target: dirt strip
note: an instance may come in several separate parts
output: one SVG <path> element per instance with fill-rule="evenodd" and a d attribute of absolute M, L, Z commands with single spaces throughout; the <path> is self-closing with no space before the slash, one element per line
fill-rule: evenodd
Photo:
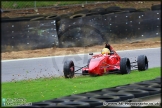
<path fill-rule="evenodd" d="M 47 48 L 43 49 L 29 50 L 20 51 L 16 51 L 1 53 L 1 58 L 2 60 L 19 59 L 28 58 L 41 57 L 54 56 L 63 55 L 78 54 L 83 53 L 96 52 L 100 52 L 103 47 L 104 47 L 104 43 L 103 45 L 98 45 L 90 47 L 81 47 L 65 48 Z M 150 38 L 152 39 L 140 40 L 132 42 L 127 42 L 120 44 L 111 44 L 112 47 L 116 50 L 130 50 L 135 49 L 148 48 L 152 48 L 161 47 L 161 39 L 159 38 Z"/>

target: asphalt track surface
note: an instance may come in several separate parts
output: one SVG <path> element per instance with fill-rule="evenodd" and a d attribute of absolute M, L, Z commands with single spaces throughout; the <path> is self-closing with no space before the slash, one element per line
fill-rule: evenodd
<path fill-rule="evenodd" d="M 24 59 L 10 60 L 2 60 L 1 63 L 1 81 L 4 82 L 20 80 L 24 80 L 32 78 L 33 79 L 43 77 L 47 77 L 54 76 L 58 77 L 59 76 L 63 76 L 63 65 L 65 60 L 73 60 L 75 65 L 75 66 L 79 66 L 81 67 L 86 65 L 87 63 L 88 58 L 91 58 L 91 55 L 85 54 L 76 54 L 78 55 L 60 56 L 43 57 L 37 58 Z M 149 61 L 149 68 L 156 67 L 161 67 L 161 48 L 159 47 L 160 48 L 155 48 L 141 49 L 133 50 L 117 51 L 117 52 L 121 57 L 125 57 L 129 58 L 131 62 L 137 60 L 138 55 L 143 55 L 143 54 L 147 56 Z M 78 73 L 81 73 L 81 71 L 78 71 Z M 79 68 L 74 68 L 77 69 Z"/>

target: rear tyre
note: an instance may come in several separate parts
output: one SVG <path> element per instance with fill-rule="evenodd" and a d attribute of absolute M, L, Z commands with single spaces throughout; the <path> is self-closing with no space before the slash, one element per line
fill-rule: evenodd
<path fill-rule="evenodd" d="M 75 70 L 73 61 L 69 60 L 71 61 L 68 60 L 64 62 L 64 66 L 63 69 L 65 78 L 73 78 L 74 76 L 74 72 Z"/>
<path fill-rule="evenodd" d="M 120 70 L 121 74 L 129 74 L 131 69 L 130 60 L 127 58 L 121 58 L 120 63 Z"/>
<path fill-rule="evenodd" d="M 138 69 L 139 71 L 143 71 L 148 69 L 148 61 L 147 56 L 143 55 L 139 55 L 141 56 L 138 56 L 137 61 Z"/>

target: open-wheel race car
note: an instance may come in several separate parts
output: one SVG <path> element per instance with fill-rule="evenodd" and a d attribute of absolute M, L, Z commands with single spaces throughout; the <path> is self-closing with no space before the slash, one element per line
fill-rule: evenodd
<path fill-rule="evenodd" d="M 87 65 L 79 68 L 80 69 L 75 70 L 75 66 L 73 61 L 71 60 L 66 60 L 64 63 L 63 70 L 65 78 L 73 78 L 75 73 L 80 70 L 82 70 L 82 75 L 100 76 L 106 74 L 110 73 L 111 72 L 117 72 L 121 74 L 129 74 L 132 68 L 135 68 L 139 70 L 140 71 L 144 71 L 148 69 L 148 60 L 146 55 L 139 55 L 135 61 L 134 62 L 130 62 L 129 58 L 125 57 L 126 58 L 121 58 L 112 47 L 111 45 L 107 44 L 106 43 L 105 48 L 102 49 L 101 54 L 92 55 L 94 54 L 92 53 L 90 53 L 88 54 L 93 56 L 87 61 Z"/>

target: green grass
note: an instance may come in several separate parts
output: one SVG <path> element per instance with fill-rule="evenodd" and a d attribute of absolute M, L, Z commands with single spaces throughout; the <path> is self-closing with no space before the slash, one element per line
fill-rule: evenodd
<path fill-rule="evenodd" d="M 76 77 L 72 79 L 58 78 L 48 78 L 32 80 L 28 80 L 13 82 L 4 82 L 0 85 L 2 85 L 2 97 L 5 98 L 24 98 L 28 101 L 26 102 L 34 102 L 56 98 L 73 94 L 76 94 L 88 91 L 98 90 L 104 88 L 108 88 L 116 86 L 121 85 L 129 84 L 146 80 L 150 80 L 155 78 L 161 76 L 161 74 L 160 67 L 156 68 L 152 68 L 146 71 L 138 72 L 140 71 L 133 71 L 129 74 L 124 75 L 118 74 L 110 74 L 102 76 L 96 77 L 84 76 Z"/>
<path fill-rule="evenodd" d="M 35 1 L 37 2 L 33 1 L 2 1 L 1 3 L 2 9 L 14 9 L 29 8 L 34 8 L 35 6 L 38 7 L 42 7 L 55 6 L 70 5 L 76 4 L 80 4 L 84 3 L 85 5 L 86 1 Z M 90 2 L 89 0 L 88 2 Z"/>

